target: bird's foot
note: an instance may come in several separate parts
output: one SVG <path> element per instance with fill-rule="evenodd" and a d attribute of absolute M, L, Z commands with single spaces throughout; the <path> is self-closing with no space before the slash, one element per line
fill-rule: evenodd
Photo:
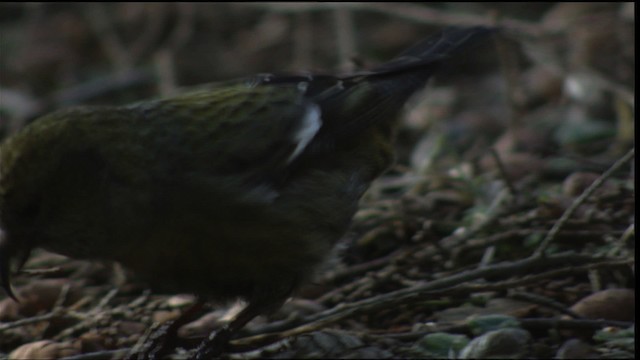
<path fill-rule="evenodd" d="M 125 360 L 151 360 L 162 359 L 169 351 L 175 347 L 175 344 L 177 335 L 177 331 L 181 324 L 176 321 L 171 321 L 162 325 L 152 333 L 148 337 L 137 351 L 130 353 Z"/>
<path fill-rule="evenodd" d="M 203 301 L 198 301 L 175 320 L 166 322 L 153 332 L 145 340 L 140 349 L 128 355 L 126 360 L 150 360 L 163 359 L 172 350 L 176 347 L 178 338 L 178 330 L 184 325 L 190 322 L 202 309 L 204 305 Z"/>
<path fill-rule="evenodd" d="M 233 333 L 229 327 L 226 326 L 219 330 L 210 334 L 208 338 L 201 342 L 191 359 L 194 360 L 205 360 L 216 358 L 222 355 L 228 348 Z"/>

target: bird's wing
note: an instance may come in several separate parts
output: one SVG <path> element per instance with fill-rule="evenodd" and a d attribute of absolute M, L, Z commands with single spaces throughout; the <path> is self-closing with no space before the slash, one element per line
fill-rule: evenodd
<path fill-rule="evenodd" d="M 299 89 L 295 83 L 284 86 L 255 86 L 243 81 L 234 85 L 191 92 L 170 99 L 144 102 L 129 107 L 140 116 L 153 123 L 155 139 L 148 139 L 163 144 L 166 149 L 159 157 L 163 161 L 182 167 L 185 171 L 192 169 L 210 171 L 212 175 L 226 175 L 241 176 L 245 174 L 260 177 L 283 170 L 300 155 L 322 126 L 321 113 L 317 104 L 304 97 L 304 89 Z"/>

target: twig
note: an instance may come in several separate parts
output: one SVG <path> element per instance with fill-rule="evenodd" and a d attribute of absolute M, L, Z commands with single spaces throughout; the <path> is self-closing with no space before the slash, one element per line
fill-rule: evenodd
<path fill-rule="evenodd" d="M 549 298 L 536 294 L 529 293 L 523 292 L 514 292 L 508 297 L 518 300 L 522 300 L 556 310 L 562 313 L 570 316 L 575 319 L 582 319 L 583 317 L 577 314 L 573 311 L 568 308 L 563 304 L 559 302 Z"/>
<path fill-rule="evenodd" d="M 338 62 L 340 70 L 345 72 L 354 71 L 354 63 L 349 60 L 357 53 L 356 48 L 352 11 L 345 8 L 339 8 L 334 10 L 335 26 L 338 54 Z"/>
<path fill-rule="evenodd" d="M 515 131 L 521 123 L 522 111 L 522 106 L 524 102 L 522 74 L 522 70 L 517 57 L 518 52 L 514 47 L 512 43 L 508 41 L 504 36 L 493 36 L 499 66 L 505 86 L 506 99 L 508 112 L 507 119 L 508 122 L 507 131 Z"/>
<path fill-rule="evenodd" d="M 306 12 L 294 14 L 294 26 L 295 30 L 293 33 L 293 60 L 291 66 L 292 69 L 307 69 L 312 68 L 313 64 L 312 50 L 313 38 L 313 32 L 310 25 L 311 19 L 311 15 Z"/>
<path fill-rule="evenodd" d="M 575 319 L 541 318 L 520 318 L 518 321 L 521 327 L 526 329 L 533 330 L 564 329 L 571 330 L 597 330 L 606 327 L 628 328 L 634 325 L 634 322 L 616 321 L 609 320 Z M 370 338 L 394 339 L 402 341 L 408 341 L 420 339 L 426 335 L 438 332 L 444 332 L 448 333 L 457 332 L 470 332 L 468 324 L 457 324 L 453 325 L 439 326 L 432 329 L 400 333 L 367 334 Z"/>
<path fill-rule="evenodd" d="M 326 273 L 321 280 L 322 283 L 330 283 L 337 282 L 343 279 L 361 275 L 371 271 L 379 269 L 387 265 L 392 260 L 396 258 L 401 258 L 406 256 L 406 250 L 402 249 L 399 249 L 388 255 L 365 262 L 353 265 L 346 268 Z"/>
<path fill-rule="evenodd" d="M 176 73 L 175 57 L 180 48 L 186 43 L 193 33 L 194 11 L 194 4 L 179 3 L 174 5 L 177 7 L 177 23 L 168 37 L 163 44 L 157 46 L 154 53 L 153 60 L 157 74 L 159 78 L 158 84 L 159 92 L 162 96 L 170 96 L 176 94 L 178 87 L 178 83 Z M 154 20 L 152 23 L 158 23 L 151 27 L 152 35 L 154 39 L 162 34 L 167 24 L 167 6 L 162 6 L 154 5 L 154 11 L 150 13 L 150 18 L 154 18 L 158 8 L 160 10 L 161 20 L 160 22 Z M 154 42 L 145 41 L 141 41 L 139 45 L 147 45 Z"/>
<path fill-rule="evenodd" d="M 492 263 L 495 256 L 496 248 L 495 246 L 490 246 L 485 249 L 482 258 L 478 266 L 480 268 L 488 266 Z"/>
<path fill-rule="evenodd" d="M 518 319 L 523 328 L 540 330 L 538 329 L 548 329 L 552 328 L 563 329 L 588 330 L 596 330 L 606 327 L 629 328 L 635 324 L 632 322 L 607 320 L 596 319 L 598 320 L 586 319 L 553 319 L 536 318 L 532 319 Z"/>
<path fill-rule="evenodd" d="M 101 96 L 113 91 L 116 91 L 154 82 L 154 76 L 150 71 L 138 69 L 132 69 L 128 71 L 109 73 L 103 77 L 92 80 L 67 88 L 61 90 L 53 94 L 50 106 L 53 107 L 68 106 L 86 102 L 99 96 Z"/>
<path fill-rule="evenodd" d="M 530 235 L 545 234 L 549 231 L 546 230 L 534 229 L 511 229 L 500 232 L 498 232 L 486 237 L 479 237 L 467 240 L 457 248 L 455 248 L 456 253 L 462 253 L 477 249 L 481 249 L 501 243 L 506 243 L 510 241 L 516 241 L 525 238 Z M 595 231 L 587 230 L 561 230 L 558 235 L 559 236 L 587 239 L 596 238 L 601 239 L 603 235 L 622 235 L 623 232 L 619 230 L 599 230 Z"/>
<path fill-rule="evenodd" d="M 124 349 L 110 350 L 100 351 L 82 354 L 61 358 L 59 360 L 93 360 L 116 359 L 120 359 L 124 355 L 131 349 L 128 348 L 122 348 Z"/>
<path fill-rule="evenodd" d="M 112 299 L 116 296 L 119 291 L 119 289 L 117 288 L 113 288 L 106 294 L 94 308 L 89 311 L 89 314 L 97 314 L 101 312 Z"/>
<path fill-rule="evenodd" d="M 619 242 L 620 243 L 624 243 L 630 240 L 633 235 L 634 237 L 635 233 L 635 224 L 633 223 L 631 224 L 630 224 L 620 237 Z"/>
<path fill-rule="evenodd" d="M 164 48 L 154 52 L 153 60 L 155 71 L 158 77 L 158 92 L 161 96 L 166 97 L 173 95 L 177 92 L 177 84 L 175 67 L 174 54 L 172 48 Z"/>
<path fill-rule="evenodd" d="M 509 190 L 510 194 L 515 197 L 518 194 L 505 169 L 504 164 L 495 148 L 490 148 L 490 152 L 494 159 L 497 165 L 499 172 L 505 183 L 505 184 Z"/>
<path fill-rule="evenodd" d="M 635 94 L 634 90 L 618 82 L 613 79 L 607 74 L 603 73 L 603 72 L 593 68 L 581 69 L 589 75 L 590 79 L 595 81 L 595 84 L 601 88 L 611 92 L 617 95 L 627 104 L 631 107 L 635 109 Z"/>
<path fill-rule="evenodd" d="M 439 241 L 439 245 L 445 250 L 452 252 L 456 252 L 458 248 L 488 228 L 494 226 L 496 222 L 507 214 L 514 211 L 513 209 L 508 209 L 503 206 L 507 200 L 511 198 L 506 190 L 502 190 L 490 205 L 488 210 L 484 217 L 481 221 L 475 223 L 462 234 L 456 233 L 446 237 Z"/>
<path fill-rule="evenodd" d="M 95 3 L 83 8 L 87 21 L 93 28 L 103 48 L 117 70 L 122 71 L 130 70 L 133 66 L 133 61 L 126 47 L 119 37 L 116 30 L 108 17 L 109 12 L 103 4 Z"/>
<path fill-rule="evenodd" d="M 66 329 L 52 338 L 55 340 L 59 340 L 85 329 L 89 329 L 105 319 L 113 319 L 116 314 L 126 314 L 127 310 L 135 308 L 136 306 L 140 306 L 144 303 L 137 301 L 142 299 L 146 300 L 148 296 L 144 294 L 132 303 L 128 304 L 124 304 L 114 308 L 106 310 L 104 309 L 109 302 L 115 297 L 118 291 L 117 289 L 113 289 L 93 308 L 82 316 L 82 321 Z"/>
<path fill-rule="evenodd" d="M 562 227 L 578 208 L 581 205 L 600 187 L 604 184 L 604 182 L 629 161 L 632 159 L 635 153 L 635 148 L 631 148 L 624 156 L 619 159 L 604 173 L 597 179 L 571 204 L 554 225 L 540 245 L 536 250 L 532 256 L 537 257 L 542 257 L 549 246 L 556 236 L 559 231 Z"/>
<path fill-rule="evenodd" d="M 163 32 L 166 30 L 168 21 L 169 13 L 168 4 L 156 4 L 150 5 L 144 4 L 142 11 L 144 15 L 144 28 L 137 34 L 137 38 L 131 42 L 128 48 L 129 55 L 132 59 L 132 63 L 136 63 L 152 50 L 151 47 L 156 45 L 162 40 Z"/>
<path fill-rule="evenodd" d="M 317 2 L 313 3 L 302 3 L 282 2 L 268 3 L 246 3 L 242 5 L 266 9 L 271 11 L 290 12 L 296 13 L 298 12 L 321 11 L 333 10 L 339 8 L 362 11 L 370 11 L 411 21 L 418 23 L 443 26 L 456 25 L 493 25 L 492 21 L 488 16 L 480 15 L 454 13 L 440 10 L 416 4 L 408 3 L 374 3 L 346 2 L 324 3 Z M 542 35 L 545 29 L 536 24 L 518 20 L 510 19 L 503 19 L 499 22 L 501 26 L 515 32 L 529 36 L 538 36 Z"/>
<path fill-rule="evenodd" d="M 174 29 L 166 43 L 167 47 L 171 48 L 174 52 L 180 50 L 180 48 L 184 46 L 193 35 L 195 30 L 196 16 L 196 9 L 194 3 L 176 3 L 178 14 L 177 24 L 176 24 Z"/>
<path fill-rule="evenodd" d="M 69 282 L 68 282 L 63 285 L 57 298 L 55 303 L 52 308 L 52 312 L 57 312 L 55 311 L 61 310 L 68 297 L 71 286 Z"/>
<path fill-rule="evenodd" d="M 529 258 L 513 262 L 499 264 L 458 274 L 410 288 L 395 291 L 347 304 L 342 304 L 321 313 L 303 319 L 297 327 L 277 333 L 263 334 L 236 340 L 232 342 L 234 348 L 239 349 L 275 342 L 285 338 L 320 329 L 332 324 L 360 314 L 393 307 L 440 296 L 456 296 L 465 295 L 476 292 L 497 291 L 538 282 L 563 275 L 581 273 L 596 268 L 622 266 L 630 264 L 633 260 L 609 260 L 597 262 L 597 258 L 579 255 L 566 254 L 543 258 Z M 489 276 L 505 276 L 530 271 L 535 267 L 548 268 L 561 265 L 567 265 L 562 268 L 514 280 L 508 280 L 490 284 L 460 284 L 464 282 Z"/>
<path fill-rule="evenodd" d="M 18 320 L 12 322 L 4 323 L 0 324 L 0 333 L 13 328 L 20 327 L 38 322 L 47 321 L 62 315 L 69 315 L 79 319 L 84 319 L 84 316 L 76 312 L 70 312 L 62 308 L 58 310 L 41 315 Z"/>

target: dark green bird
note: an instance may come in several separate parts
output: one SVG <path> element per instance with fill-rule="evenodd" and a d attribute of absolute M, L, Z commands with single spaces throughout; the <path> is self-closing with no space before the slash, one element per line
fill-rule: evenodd
<path fill-rule="evenodd" d="M 80 107 L 55 112 L 39 119 L 5 141 L 0 148 L 0 279 L 5 290 L 11 297 L 10 269 L 21 266 L 34 248 L 39 247 L 74 258 L 114 260 L 124 265 L 159 290 L 180 293 L 193 293 L 205 299 L 245 298 L 249 304 L 230 326 L 233 332 L 257 315 L 279 307 L 328 255 L 336 241 L 344 234 L 366 188 L 392 163 L 394 132 L 404 104 L 456 50 L 491 31 L 488 27 L 450 28 L 408 50 L 395 59 L 372 70 L 341 76 L 320 75 L 288 76 L 261 75 L 217 85 L 165 99 L 146 101 L 126 106 Z"/>

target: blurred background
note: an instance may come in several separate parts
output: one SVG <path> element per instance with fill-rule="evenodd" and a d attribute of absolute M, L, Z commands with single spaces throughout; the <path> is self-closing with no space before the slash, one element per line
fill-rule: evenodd
<path fill-rule="evenodd" d="M 447 26 L 500 25 L 502 32 L 448 63 L 423 94 L 412 100 L 398 138 L 398 163 L 370 189 L 332 270 L 299 296 L 313 303 L 298 304 L 297 311 L 322 309 L 379 295 L 478 266 L 528 257 L 556 221 L 589 185 L 635 145 L 635 3 L 435 3 L 43 3 L 1 2 L 0 7 L 0 141 L 39 116 L 63 107 L 89 104 L 114 105 L 175 94 L 191 86 L 266 72 L 346 72 L 382 63 L 413 44 Z M 634 262 L 634 171 L 627 167 L 605 181 L 594 199 L 580 206 L 573 223 L 558 235 L 550 250 L 613 255 Z M 75 310 L 93 309 L 95 298 L 78 305 L 84 291 L 104 297 L 115 281 L 103 269 L 88 271 L 79 265 L 43 255 L 30 260 L 26 267 L 62 266 L 58 272 L 16 277 L 27 304 L 15 305 L 8 298 L 0 302 L 0 321 L 18 321 L 58 306 L 74 304 Z M 160 309 L 176 311 L 171 298 L 147 306 L 150 317 L 143 320 L 136 315 L 113 335 L 114 317 L 91 334 L 80 331 L 89 319 L 71 317 L 39 327 L 0 328 L 0 355 L 36 338 L 71 342 L 75 347 L 65 355 L 132 346 Z M 387 309 L 341 325 L 346 330 L 416 332 L 418 323 L 460 324 L 469 295 L 462 295 L 445 304 Z M 521 288 L 570 307 L 588 295 L 614 288 L 634 288 L 633 271 L 619 264 L 598 272 L 560 277 L 547 284 Z M 624 312 L 604 315 L 596 310 L 599 318 L 634 321 L 634 289 L 623 295 L 602 294 L 606 310 Z M 507 291 L 486 297 L 503 301 L 493 312 L 516 306 L 518 317 L 549 317 L 557 314 L 542 306 L 534 310 L 508 300 Z M 542 349 L 528 357 L 557 357 L 564 339 L 535 335 Z M 140 293 L 119 284 L 120 294 L 103 309 L 110 315 Z M 434 352 L 414 346 L 388 356 L 423 357 Z M 65 299 L 60 300 L 63 286 L 71 287 Z"/>
<path fill-rule="evenodd" d="M 614 117 L 632 111 L 635 73 L 634 3 L 547 3 L 543 4 L 465 3 L 404 4 L 400 3 L 337 3 L 333 4 L 285 3 L 152 3 L 60 4 L 7 2 L 0 5 L 0 136 L 13 132 L 38 116 L 61 107 L 83 104 L 114 105 L 181 92 L 180 88 L 264 72 L 314 71 L 335 73 L 358 69 L 387 60 L 402 50 L 444 26 L 488 24 L 503 26 L 505 39 L 493 46 L 484 45 L 464 59 L 454 59 L 441 76 L 447 86 L 433 95 L 431 111 L 444 111 L 462 104 L 469 112 L 447 117 L 449 135 L 461 141 L 472 135 L 498 136 L 504 129 L 521 124 L 538 126 L 543 139 L 551 131 L 556 140 L 576 146 L 586 142 L 592 151 L 595 140 L 600 147 L 624 146 L 633 132 L 633 121 Z M 417 130 L 424 131 L 425 114 L 421 113 L 408 117 Z M 461 81 L 451 81 L 447 76 L 460 77 Z"/>

